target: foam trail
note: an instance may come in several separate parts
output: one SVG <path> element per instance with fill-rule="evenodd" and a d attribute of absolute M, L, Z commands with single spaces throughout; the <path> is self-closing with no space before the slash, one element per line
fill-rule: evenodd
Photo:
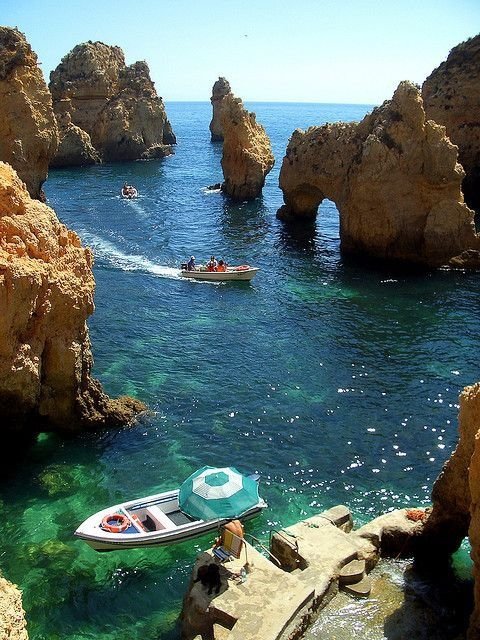
<path fill-rule="evenodd" d="M 126 205 L 130 207 L 132 209 L 137 213 L 139 217 L 145 219 L 149 217 L 149 215 L 143 206 L 138 202 L 138 198 L 134 199 L 123 199 Z"/>
<path fill-rule="evenodd" d="M 176 278 L 180 278 L 180 272 L 178 268 L 159 265 L 142 256 L 133 254 L 127 254 L 119 250 L 113 243 L 87 232 L 79 232 L 82 238 L 93 250 L 95 255 L 106 261 L 110 266 L 123 271 L 139 271 L 149 273 L 159 277 Z"/>

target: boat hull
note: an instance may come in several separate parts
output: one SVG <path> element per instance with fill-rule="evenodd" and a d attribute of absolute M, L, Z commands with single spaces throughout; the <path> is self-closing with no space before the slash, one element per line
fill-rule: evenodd
<path fill-rule="evenodd" d="M 193 520 L 178 509 L 178 490 L 163 493 L 112 506 L 97 513 L 86 520 L 79 526 L 74 535 L 83 540 L 96 551 L 107 551 L 162 546 L 185 541 L 216 530 L 230 519 L 202 520 Z M 105 517 L 114 513 L 124 514 L 132 521 L 131 525 L 125 532 L 114 532 L 106 531 L 101 527 L 102 521 Z M 139 527 L 134 525 L 132 517 L 135 513 L 151 516 L 161 529 L 150 531 L 141 531 Z M 259 503 L 241 515 L 239 519 L 246 520 L 258 515 L 266 505 L 261 499 Z M 173 521 L 179 518 L 186 521 L 178 524 Z"/>
<path fill-rule="evenodd" d="M 224 272 L 219 272 L 203 270 L 199 269 L 192 271 L 181 269 L 181 277 L 207 281 L 251 281 L 259 269 L 250 266 L 248 269 L 239 269 L 231 268 Z"/>

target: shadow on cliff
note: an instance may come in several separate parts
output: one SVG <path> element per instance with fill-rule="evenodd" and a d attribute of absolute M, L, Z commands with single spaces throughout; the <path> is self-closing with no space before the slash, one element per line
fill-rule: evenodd
<path fill-rule="evenodd" d="M 428 571 L 413 565 L 404 572 L 404 602 L 395 612 L 386 618 L 384 625 L 384 637 L 390 640 L 403 640 L 408 637 L 414 640 L 454 640 L 465 637 L 471 612 L 473 608 L 473 580 L 461 580 L 455 573 L 450 565 L 444 564 Z"/>

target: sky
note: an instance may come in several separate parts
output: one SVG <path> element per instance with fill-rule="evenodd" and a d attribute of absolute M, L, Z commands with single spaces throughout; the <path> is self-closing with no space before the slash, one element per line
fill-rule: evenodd
<path fill-rule="evenodd" d="M 37 54 L 47 81 L 50 73 L 76 44 L 92 40 L 120 46 L 124 52 L 127 65 L 141 59 L 147 62 L 158 94 L 166 101 L 209 101 L 214 81 L 220 76 L 226 77 L 234 93 L 246 102 L 271 101 L 379 104 L 391 97 L 400 80 L 410 80 L 419 84 L 446 58 L 451 48 L 480 32 L 480 0 L 137 0 L 81 0 L 0 0 L 0 25 L 19 28 Z"/>

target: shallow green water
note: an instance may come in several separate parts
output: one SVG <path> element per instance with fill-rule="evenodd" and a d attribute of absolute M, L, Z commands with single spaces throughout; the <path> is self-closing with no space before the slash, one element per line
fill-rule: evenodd
<path fill-rule="evenodd" d="M 164 160 L 51 172 L 45 191 L 57 214 L 95 250 L 96 311 L 90 322 L 96 373 L 110 394 L 133 394 L 148 403 L 154 413 L 135 427 L 66 439 L 43 434 L 1 492 L 0 570 L 23 589 L 31 639 L 112 640 L 122 634 L 132 639 L 177 638 L 176 622 L 195 553 L 211 543 L 211 536 L 166 549 L 97 554 L 71 534 L 85 517 L 110 504 L 176 486 L 193 470 L 205 464 L 230 465 L 262 474 L 261 492 L 270 508 L 246 529 L 265 540 L 271 528 L 284 526 L 338 503 L 348 504 L 358 524 L 390 508 L 427 504 L 434 479 L 456 444 L 458 391 L 479 379 L 478 275 L 459 272 L 401 275 L 348 263 L 339 255 L 338 214 L 332 203 L 324 202 L 313 230 L 290 230 L 274 217 L 283 200 L 277 186 L 282 156 L 292 129 L 328 120 L 360 118 L 369 108 L 344 105 L 251 105 L 272 139 L 277 165 L 268 178 L 263 197 L 250 204 L 233 204 L 205 187 L 221 180 L 221 147 L 209 143 L 210 104 L 170 104 L 166 107 L 179 141 L 175 156 Z M 181 261 L 193 253 L 199 261 L 212 253 L 233 263 L 250 262 L 262 269 L 252 283 L 204 283 L 183 281 L 175 275 Z M 138 186 L 140 199 L 123 202 L 117 195 L 125 179 Z"/>

